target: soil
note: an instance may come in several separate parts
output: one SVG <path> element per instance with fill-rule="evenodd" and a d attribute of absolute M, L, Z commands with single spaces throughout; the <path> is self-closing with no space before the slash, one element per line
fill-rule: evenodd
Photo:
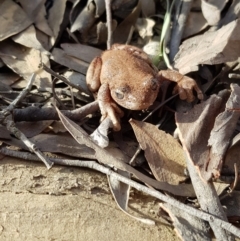
<path fill-rule="evenodd" d="M 137 221 L 123 213 L 117 206 L 113 199 L 107 183 L 107 178 L 102 174 L 88 169 L 84 169 L 61 166 L 55 166 L 48 171 L 42 163 L 37 163 L 17 160 L 9 157 L 4 157 L 0 163 L 0 185 L 1 189 L 0 196 L 0 241 L 35 240 L 80 241 L 108 241 L 112 240 L 117 241 L 155 241 L 159 240 L 170 241 L 178 239 L 170 224 L 160 217 L 158 213 L 158 201 L 141 193 L 132 190 L 130 200 L 129 208 L 137 217 L 142 216 L 150 218 L 156 221 L 156 225 L 152 226 Z"/>

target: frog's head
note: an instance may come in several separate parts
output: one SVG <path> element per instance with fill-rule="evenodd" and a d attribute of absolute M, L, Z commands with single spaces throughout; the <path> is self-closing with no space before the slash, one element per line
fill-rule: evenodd
<path fill-rule="evenodd" d="M 122 85 L 118 86 L 112 86 L 111 89 L 111 95 L 115 102 L 121 106 L 128 109 L 133 110 L 141 110 L 146 109 L 153 104 L 158 94 L 160 86 L 160 81 L 155 77 L 148 77 L 141 81 L 140 84 L 136 84 L 135 86 L 132 86 L 128 83 L 123 83 Z"/>

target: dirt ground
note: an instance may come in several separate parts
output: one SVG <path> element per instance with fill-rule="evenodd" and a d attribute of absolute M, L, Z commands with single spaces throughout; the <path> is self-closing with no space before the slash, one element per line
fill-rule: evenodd
<path fill-rule="evenodd" d="M 6 157 L 0 161 L 0 191 L 0 241 L 34 240 L 87 241 L 107 241 L 111 240 L 118 241 L 147 241 L 163 240 L 165 241 L 178 240 L 171 226 L 157 215 L 158 209 L 158 201 L 135 191 L 131 191 L 130 208 L 137 216 L 145 215 L 150 218 L 155 219 L 157 225 L 153 226 L 143 224 L 131 218 L 119 210 L 111 195 L 105 175 L 86 169 L 75 168 L 59 166 L 55 166 L 49 171 L 40 163 L 22 161 L 12 158 Z"/>

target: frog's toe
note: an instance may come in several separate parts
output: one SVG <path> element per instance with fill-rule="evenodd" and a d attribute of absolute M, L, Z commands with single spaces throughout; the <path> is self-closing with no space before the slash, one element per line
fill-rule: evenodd
<path fill-rule="evenodd" d="M 177 82 L 177 87 L 176 85 L 173 92 L 175 93 L 179 93 L 179 95 L 180 99 L 185 100 L 189 102 L 191 102 L 195 100 L 195 97 L 193 91 L 195 90 L 197 93 L 198 99 L 202 100 L 203 98 L 203 94 L 202 92 L 194 80 L 186 76 L 184 76 L 181 80 Z"/>
<path fill-rule="evenodd" d="M 113 108 L 116 113 L 120 118 L 124 116 L 124 113 L 118 105 L 113 102 L 114 103 L 111 103 L 112 108 Z"/>
<path fill-rule="evenodd" d="M 119 131 L 121 128 L 120 121 L 120 117 L 124 116 L 123 115 L 123 111 L 114 103 L 105 103 L 102 105 L 100 105 L 101 112 L 102 118 L 101 116 L 101 121 L 108 117 L 110 118 L 113 124 L 113 128 L 115 131 Z"/>

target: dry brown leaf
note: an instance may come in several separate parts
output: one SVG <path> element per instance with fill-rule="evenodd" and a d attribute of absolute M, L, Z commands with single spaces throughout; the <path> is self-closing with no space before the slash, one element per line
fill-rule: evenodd
<path fill-rule="evenodd" d="M 13 84 L 11 86 L 12 88 L 21 90 L 25 88 L 27 86 L 28 80 L 26 80 L 22 78 L 21 78 Z"/>
<path fill-rule="evenodd" d="M 185 25 L 183 34 L 182 38 L 184 39 L 188 37 L 198 33 L 203 30 L 208 26 L 206 21 L 201 12 L 190 12 L 189 16 L 188 17 Z"/>
<path fill-rule="evenodd" d="M 66 129 L 61 122 L 62 121 L 54 121 L 51 125 L 51 126 L 48 131 L 50 132 L 51 131 L 55 133 L 63 133 L 67 131 Z"/>
<path fill-rule="evenodd" d="M 0 82 L 0 92 L 3 91 L 10 91 L 13 89 L 8 85 Z"/>
<path fill-rule="evenodd" d="M 176 121 L 183 143 L 187 150 L 190 154 L 192 160 L 200 169 L 201 175 L 207 179 L 211 178 L 212 174 L 212 170 L 209 170 L 208 167 L 210 155 L 210 148 L 208 145 L 208 140 L 210 136 L 211 131 L 214 125 L 216 116 L 224 110 L 225 104 L 230 93 L 226 90 L 219 93 L 218 96 L 213 95 L 207 100 L 202 103 L 197 105 L 192 109 L 186 113 L 176 113 Z"/>
<path fill-rule="evenodd" d="M 191 38 L 183 42 L 174 60 L 174 67 L 178 69 L 183 75 L 189 72 L 193 69 L 198 67 L 199 64 L 208 64 L 210 65 L 233 61 L 237 60 L 240 55 L 240 20 L 236 20 L 224 26 L 218 30 L 214 32 L 208 32 L 202 35 Z"/>
<path fill-rule="evenodd" d="M 54 1 L 52 6 L 49 11 L 49 16 L 48 21 L 49 25 L 53 32 L 53 36 L 51 38 L 51 44 L 54 45 L 57 38 L 59 34 L 60 28 L 60 26 L 63 20 L 64 16 L 65 8 L 66 8 L 66 4 L 67 0 L 63 0 L 59 1 Z"/>
<path fill-rule="evenodd" d="M 229 0 L 201 0 L 202 4 L 202 12 L 209 25 L 215 25 L 220 21 L 221 17 L 221 12 L 222 10 L 225 6 L 228 1 Z"/>
<path fill-rule="evenodd" d="M 240 191 L 233 191 L 233 192 L 224 198 L 221 202 L 226 208 L 226 212 L 228 217 L 240 217 Z"/>
<path fill-rule="evenodd" d="M 141 4 L 141 10 L 143 14 L 143 17 L 147 17 L 155 14 L 156 12 L 155 1 L 153 0 L 144 1 L 146 0 L 140 0 Z"/>
<path fill-rule="evenodd" d="M 233 0 L 232 3 L 224 17 L 222 18 L 220 22 L 220 26 L 222 26 L 227 24 L 236 19 L 240 17 L 240 1 L 238 0 Z"/>
<path fill-rule="evenodd" d="M 195 196 L 194 192 L 191 185 L 183 184 L 177 186 L 175 185 L 171 185 L 165 182 L 159 182 L 143 174 L 132 167 L 123 162 L 117 157 L 111 154 L 104 149 L 100 147 L 93 142 L 89 136 L 82 128 L 65 116 L 56 108 L 60 118 L 65 127 L 74 138 L 79 144 L 83 144 L 91 148 L 95 151 L 95 158 L 101 163 L 108 165 L 113 166 L 118 169 L 131 173 L 140 180 L 145 183 L 151 186 L 161 190 L 165 190 L 176 195 L 187 196 Z"/>
<path fill-rule="evenodd" d="M 26 137 L 30 138 L 35 136 L 39 134 L 49 126 L 50 126 L 53 121 L 49 120 L 51 121 L 45 121 L 27 122 L 17 122 L 15 123 L 17 128 L 24 133 Z"/>
<path fill-rule="evenodd" d="M 103 51 L 97 48 L 81 44 L 77 44 L 65 43 L 66 44 L 61 44 L 62 49 L 64 50 L 66 54 L 72 57 L 74 57 L 86 62 L 90 63 L 94 58 L 101 55 L 102 52 Z"/>
<path fill-rule="evenodd" d="M 108 180 L 110 188 L 111 191 L 117 204 L 118 204 L 119 208 L 126 212 L 127 212 L 129 196 L 130 192 L 130 186 L 126 184 L 121 182 L 110 176 L 108 176 Z M 129 173 L 119 170 L 118 173 L 128 178 L 130 178 L 130 177 Z"/>
<path fill-rule="evenodd" d="M 20 79 L 20 76 L 14 73 L 0 73 L 0 82 L 5 84 L 7 85 L 11 85 L 13 84 Z"/>
<path fill-rule="evenodd" d="M 56 48 L 54 48 L 52 52 L 52 54 L 51 59 L 52 59 L 56 62 L 68 67 L 69 68 L 77 71 L 81 73 L 86 74 L 87 69 L 89 65 L 89 64 L 74 57 L 72 57 L 66 54 L 65 53 L 62 49 Z"/>
<path fill-rule="evenodd" d="M 18 4 L 17 4 L 11 0 L 2 0 L 0 3 L 0 16 L 1 28 L 0 41 L 1 41 L 11 36 L 20 32 L 25 29 L 32 24 L 32 22 Z"/>
<path fill-rule="evenodd" d="M 208 141 L 208 145 L 210 148 L 210 158 L 207 169 L 213 173 L 214 177 L 219 177 L 225 155 L 231 141 L 231 138 L 236 128 L 237 123 L 240 115 L 240 87 L 236 84 L 231 84 L 231 88 L 232 92 L 226 104 L 225 111 L 219 114 L 216 118 L 214 126 L 211 132 L 210 137 Z"/>
<path fill-rule="evenodd" d="M 128 39 L 131 28 L 134 26 L 140 13 L 141 9 L 141 5 L 140 0 L 138 0 L 138 4 L 137 5 L 127 17 L 117 26 L 113 33 L 113 42 L 116 43 L 125 43 L 127 40 Z"/>
<path fill-rule="evenodd" d="M 152 220 L 138 217 L 133 215 L 128 212 L 128 203 L 130 191 L 130 186 L 126 184 L 119 181 L 111 176 L 108 176 L 108 182 L 113 196 L 118 206 L 124 213 L 133 218 L 146 224 L 153 225 L 156 223 Z M 130 174 L 124 171 L 118 170 L 117 171 L 119 174 L 128 178 L 130 178 Z"/>
<path fill-rule="evenodd" d="M 186 177 L 184 174 L 184 170 L 186 167 L 185 159 L 183 150 L 179 142 L 170 135 L 160 130 L 155 126 L 151 124 L 135 120 L 131 120 L 130 123 L 132 126 L 137 139 L 142 149 L 144 150 L 146 158 L 153 174 L 157 180 L 166 182 L 177 185 L 180 182 L 186 179 Z"/>
<path fill-rule="evenodd" d="M 48 24 L 46 17 L 47 13 L 46 14 L 45 4 L 45 0 L 33 0 L 35 1 L 29 0 L 18 0 L 20 3 L 22 7 L 27 14 L 29 18 L 33 21 L 36 27 L 41 31 L 49 36 L 53 36 L 53 33 L 51 29 Z"/>
<path fill-rule="evenodd" d="M 71 12 L 70 17 L 71 26 L 70 30 L 72 33 L 76 31 L 78 31 L 82 34 L 82 38 L 84 38 L 89 29 L 91 28 L 95 21 L 95 17 L 96 7 L 92 1 L 88 2 L 87 5 L 83 6 L 83 2 L 81 1 L 76 1 Z"/>
<path fill-rule="evenodd" d="M 1 68 L 5 66 L 4 62 L 0 59 L 0 68 Z"/>
<path fill-rule="evenodd" d="M 48 50 L 47 52 L 39 41 L 36 36 L 36 31 L 33 25 L 32 25 L 20 33 L 12 37 L 13 41 L 20 44 L 25 46 L 29 48 L 33 48 L 38 50 L 46 54 L 48 54 Z"/>
<path fill-rule="evenodd" d="M 235 172 L 234 168 L 234 164 L 237 164 L 238 171 L 240 171 L 240 160 L 239 156 L 240 144 L 240 134 L 239 134 L 234 137 L 231 145 L 226 154 L 226 156 L 224 162 L 224 168 L 223 170 L 225 174 L 234 174 Z"/>
<path fill-rule="evenodd" d="M 28 139 L 32 142 L 43 152 L 58 153 L 78 158 L 86 158 L 93 159 L 94 157 L 94 151 L 84 145 L 79 145 L 71 136 L 66 133 L 63 135 L 59 135 L 61 134 L 56 135 L 50 134 L 40 134 L 34 137 Z M 22 141 L 17 139 L 10 136 L 12 138 L 10 139 L 6 137 L 8 137 L 6 134 L 5 138 L 1 139 L 1 141 L 11 146 L 18 147 L 24 150 L 28 150 L 28 149 Z"/>
<path fill-rule="evenodd" d="M 0 43 L 0 51 L 6 55 L 0 56 L 6 65 L 7 65 L 15 72 L 21 76 L 26 80 L 29 80 L 31 76 L 34 72 L 38 72 L 35 78 L 34 85 L 41 91 L 51 91 L 51 85 L 52 87 L 51 79 L 51 75 L 44 71 L 39 71 L 39 65 L 42 61 L 45 65 L 49 66 L 49 58 L 37 50 L 28 48 L 21 45 L 17 44 L 10 40 L 6 40 Z"/>
<path fill-rule="evenodd" d="M 86 76 L 80 73 L 73 71 L 67 71 L 64 73 L 64 77 L 66 78 L 72 83 L 81 87 L 82 90 L 84 90 L 84 93 L 89 95 L 91 96 L 92 94 L 87 86 L 86 81 Z"/>
<path fill-rule="evenodd" d="M 36 37 L 43 47 L 45 49 L 49 51 L 52 47 L 51 43 L 50 42 L 50 37 L 48 35 L 37 29 L 35 29 L 36 33 Z"/>
<path fill-rule="evenodd" d="M 96 18 L 100 17 L 104 12 L 105 10 L 105 1 L 99 0 L 94 0 L 94 2 L 96 6 L 96 11 L 95 16 Z"/>
<path fill-rule="evenodd" d="M 161 204 L 161 206 L 170 216 L 173 222 L 174 227 L 176 232 L 178 236 L 181 240 L 192 241 L 210 241 L 212 240 L 209 228 L 208 227 L 205 222 L 199 218 L 196 217 L 188 214 L 181 210 L 169 204 Z"/>
<path fill-rule="evenodd" d="M 88 35 L 88 42 L 92 44 L 104 44 L 106 43 L 108 34 L 107 23 L 101 21 L 91 28 L 91 29 Z M 113 19 L 112 22 L 112 31 L 116 31 L 115 30 L 117 26 L 117 21 Z"/>
<path fill-rule="evenodd" d="M 11 138 L 11 132 L 7 130 L 8 129 L 4 126 L 0 126 L 0 138 L 2 139 L 6 139 L 10 140 Z"/>
<path fill-rule="evenodd" d="M 30 139 L 42 152 L 59 153 L 61 153 L 70 156 L 81 158 L 87 158 L 91 159 L 94 158 L 94 151 L 90 148 L 86 147 L 85 145 L 81 145 L 74 140 L 68 133 L 66 133 L 62 135 L 58 134 L 59 135 L 46 134 L 40 134 Z"/>
<path fill-rule="evenodd" d="M 220 196 L 225 190 L 226 192 L 227 187 L 228 189 L 230 185 L 228 183 L 214 182 L 213 181 L 214 186 L 218 196 Z"/>

